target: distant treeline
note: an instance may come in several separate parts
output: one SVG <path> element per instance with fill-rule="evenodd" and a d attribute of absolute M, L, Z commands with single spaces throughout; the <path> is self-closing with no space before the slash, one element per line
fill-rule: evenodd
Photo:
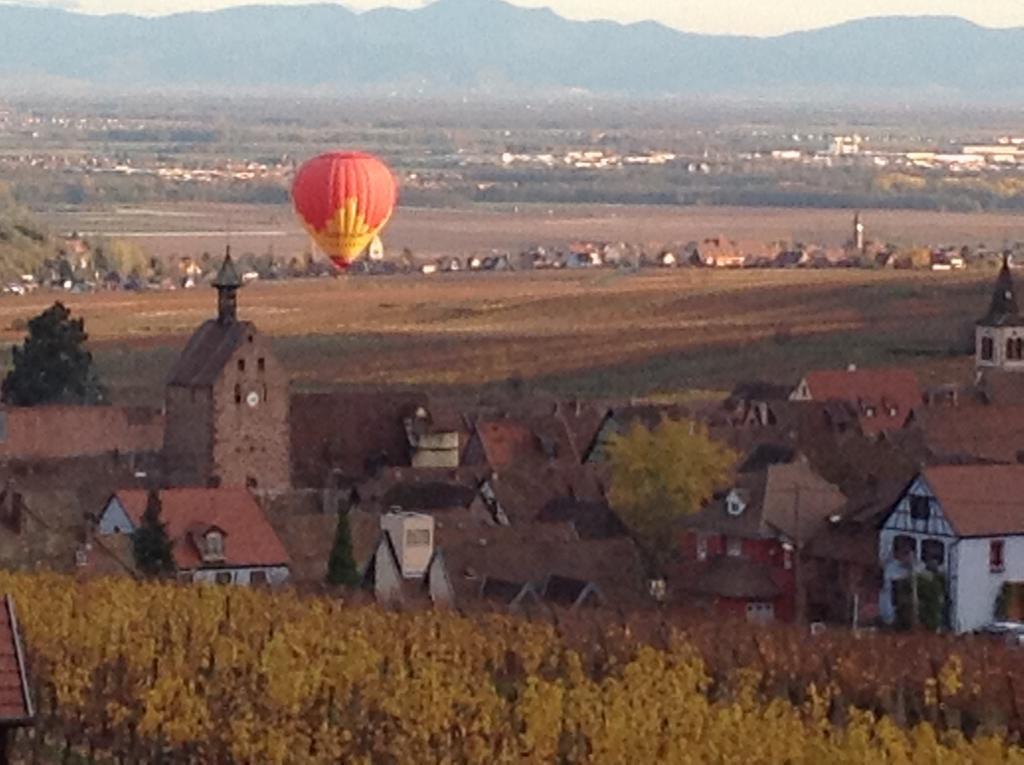
<path fill-rule="evenodd" d="M 915 175 L 842 170 L 807 169 L 699 174 L 666 169 L 583 171 L 565 169 L 509 170 L 487 167 L 448 173 L 439 170 L 430 184 L 404 183 L 401 192 L 402 204 L 415 207 L 453 207 L 477 202 L 496 203 L 682 205 L 717 205 L 758 207 L 903 209 L 966 212 L 1024 210 L 1024 182 L 995 176 L 953 178 L 939 174 Z M 19 204 L 40 209 L 58 205 L 134 204 L 150 202 L 185 202 L 287 204 L 291 197 L 286 183 L 279 181 L 227 181 L 211 183 L 181 183 L 141 174 L 123 175 L 23 170 L 8 178 Z"/>

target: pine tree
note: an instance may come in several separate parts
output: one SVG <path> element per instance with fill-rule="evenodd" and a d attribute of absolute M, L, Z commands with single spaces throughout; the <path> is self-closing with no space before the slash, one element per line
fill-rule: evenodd
<path fill-rule="evenodd" d="M 154 577 L 175 572 L 171 541 L 167 534 L 165 525 L 161 519 L 161 501 L 157 490 L 150 490 L 147 499 L 147 504 L 139 526 L 133 534 L 133 553 L 137 569 L 146 576 Z"/>
<path fill-rule="evenodd" d="M 353 554 L 351 532 L 347 512 L 339 512 L 333 546 L 329 558 L 326 578 L 327 584 L 338 585 L 355 586 L 359 580 L 358 572 Z"/>
<path fill-rule="evenodd" d="M 83 319 L 70 319 L 71 312 L 59 301 L 28 322 L 28 334 L 23 344 L 12 349 L 13 367 L 2 382 L 2 398 L 5 403 L 16 406 L 30 406 L 59 402 L 81 404 L 97 403 L 103 399 L 103 391 L 97 380 L 92 367 L 92 355 L 83 348 L 87 338 Z"/>

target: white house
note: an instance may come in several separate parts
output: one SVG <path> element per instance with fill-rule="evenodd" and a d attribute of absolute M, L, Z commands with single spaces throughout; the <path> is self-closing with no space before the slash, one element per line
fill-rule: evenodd
<path fill-rule="evenodd" d="M 930 570 L 945 577 L 949 596 L 949 625 L 957 632 L 970 631 L 996 619 L 996 603 L 1005 591 L 1017 592 L 1024 575 L 1024 465 L 956 465 L 925 468 L 905 491 L 883 523 L 879 540 L 879 553 L 884 579 L 879 604 L 884 621 L 892 622 L 895 617 L 893 595 L 895 582 L 908 576 L 911 566 L 916 571 Z M 1021 604 L 1012 604 L 1011 610 L 1019 610 Z"/>
<path fill-rule="evenodd" d="M 226 584 L 278 584 L 288 579 L 290 570 L 289 556 L 256 500 L 248 490 L 232 488 L 184 488 L 160 490 L 154 494 L 160 505 L 160 519 L 165 524 L 179 578 L 186 581 Z M 122 490 L 110 497 L 100 515 L 97 531 L 98 535 L 133 534 L 140 525 L 151 494 L 143 490 Z"/>

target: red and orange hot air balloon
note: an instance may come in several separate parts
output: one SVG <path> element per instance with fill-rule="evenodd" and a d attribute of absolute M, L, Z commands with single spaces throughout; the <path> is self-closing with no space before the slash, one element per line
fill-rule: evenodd
<path fill-rule="evenodd" d="M 292 194 L 295 209 L 304 226 L 316 243 L 340 269 L 344 269 L 365 250 L 375 236 L 388 222 L 397 201 L 397 182 L 388 167 L 373 155 L 359 152 L 329 152 L 311 159 L 300 167 L 293 183 Z"/>

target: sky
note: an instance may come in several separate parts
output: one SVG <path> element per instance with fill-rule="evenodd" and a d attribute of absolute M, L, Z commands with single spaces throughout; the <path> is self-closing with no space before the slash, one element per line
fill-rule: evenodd
<path fill-rule="evenodd" d="M 860 0 L 854 3 L 849 0 L 511 0 L 524 6 L 548 6 L 564 16 L 577 19 L 605 18 L 626 22 L 652 19 L 685 31 L 765 36 L 825 26 L 853 18 L 886 15 L 955 15 L 992 27 L 1024 26 L 1024 0 Z M 15 4 L 60 6 L 89 13 L 130 13 L 142 15 L 160 15 L 177 11 L 204 10 L 249 3 L 285 5 L 308 3 L 312 0 L 14 0 Z M 423 0 L 348 0 L 342 4 L 356 11 L 383 5 L 411 8 L 423 5 Z"/>

